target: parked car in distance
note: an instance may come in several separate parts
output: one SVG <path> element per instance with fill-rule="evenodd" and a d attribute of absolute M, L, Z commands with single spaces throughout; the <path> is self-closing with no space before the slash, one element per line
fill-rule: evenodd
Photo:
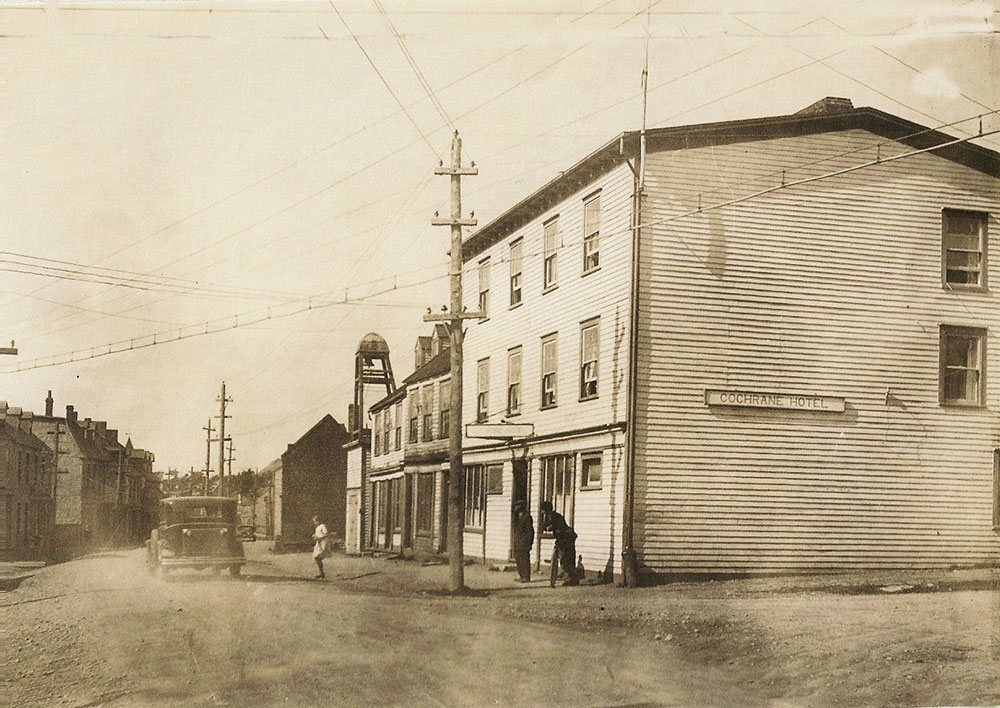
<path fill-rule="evenodd" d="M 184 568 L 220 570 L 227 567 L 232 576 L 239 576 L 246 559 L 237 527 L 237 502 L 234 498 L 224 497 L 192 496 L 165 498 L 160 503 L 160 526 L 153 530 L 147 544 L 147 554 L 151 570 L 164 576 L 172 569 Z"/>
<path fill-rule="evenodd" d="M 252 525 L 239 525 L 238 530 L 239 536 L 242 541 L 256 541 L 255 527 Z"/>

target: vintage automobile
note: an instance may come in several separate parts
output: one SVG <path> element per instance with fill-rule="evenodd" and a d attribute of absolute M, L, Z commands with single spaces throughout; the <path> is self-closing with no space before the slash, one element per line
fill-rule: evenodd
<path fill-rule="evenodd" d="M 235 499 L 226 497 L 192 496 L 166 498 L 160 502 L 160 526 L 153 530 L 147 544 L 148 559 L 152 570 L 164 576 L 171 570 L 177 568 L 212 569 L 216 572 L 227 567 L 231 575 L 239 576 L 246 559 L 237 528 L 237 503 Z"/>

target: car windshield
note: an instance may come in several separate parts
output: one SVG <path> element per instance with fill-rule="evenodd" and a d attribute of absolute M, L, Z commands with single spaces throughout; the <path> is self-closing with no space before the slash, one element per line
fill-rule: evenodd
<path fill-rule="evenodd" d="M 193 506 L 184 510 L 184 516 L 189 519 L 206 520 L 220 520 L 224 518 L 223 508 L 219 507 Z"/>

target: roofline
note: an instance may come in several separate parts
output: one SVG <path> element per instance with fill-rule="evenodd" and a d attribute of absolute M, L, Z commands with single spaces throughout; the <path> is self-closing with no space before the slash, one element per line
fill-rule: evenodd
<path fill-rule="evenodd" d="M 920 149 L 928 148 L 954 141 L 955 137 L 871 107 L 860 107 L 842 111 L 808 114 L 799 113 L 786 115 L 651 129 L 646 131 L 647 151 L 662 152 L 859 129 Z M 640 131 L 627 131 L 617 135 L 469 236 L 463 244 L 463 261 L 467 262 L 599 177 L 638 155 Z M 996 178 L 1000 178 L 1000 153 L 973 143 L 965 142 L 945 147 L 935 153 L 939 156 Z"/>

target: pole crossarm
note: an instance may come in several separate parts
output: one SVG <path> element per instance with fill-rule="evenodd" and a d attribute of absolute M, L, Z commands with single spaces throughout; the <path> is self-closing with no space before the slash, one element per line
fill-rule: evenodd
<path fill-rule="evenodd" d="M 441 166 L 434 169 L 434 175 L 444 175 L 461 176 L 465 175 L 472 176 L 478 175 L 478 168 L 473 166 L 465 167 Z"/>
<path fill-rule="evenodd" d="M 475 226 L 478 224 L 478 220 L 474 218 L 436 218 L 431 220 L 431 225 L 436 226 Z"/>

